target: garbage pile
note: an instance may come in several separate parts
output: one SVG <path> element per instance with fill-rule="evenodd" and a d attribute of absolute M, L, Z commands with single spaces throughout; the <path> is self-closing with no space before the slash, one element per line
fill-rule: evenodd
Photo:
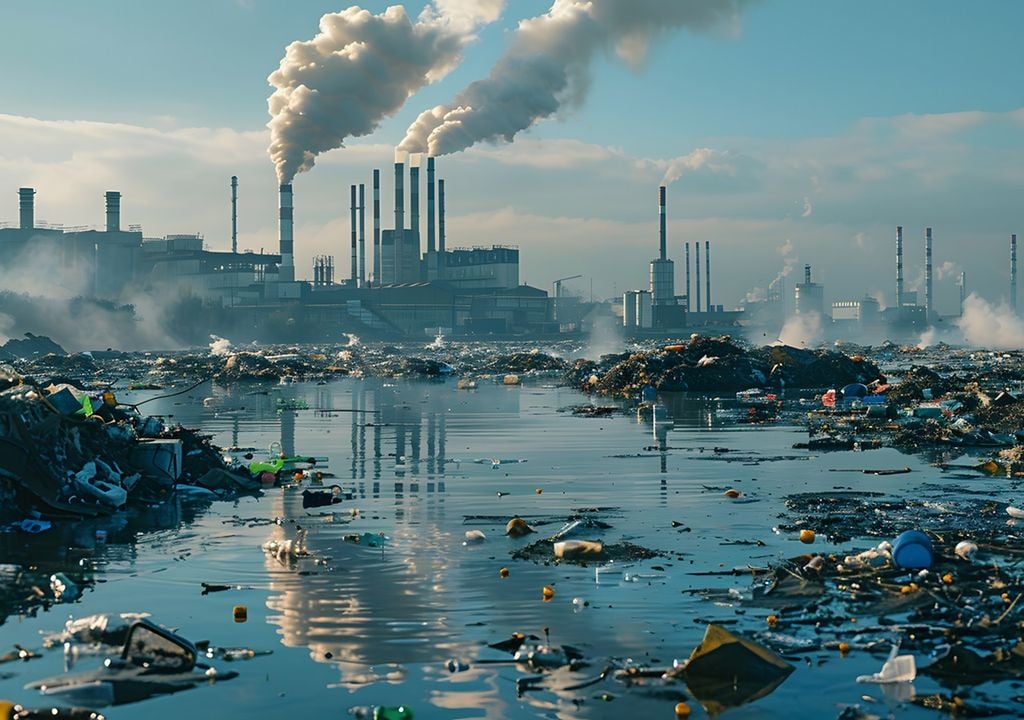
<path fill-rule="evenodd" d="M 24 510 L 34 510 L 45 515 L 97 516 L 113 513 L 132 498 L 144 503 L 160 502 L 170 496 L 178 484 L 199 485 L 209 473 L 226 471 L 225 461 L 206 435 L 179 426 L 168 427 L 159 418 L 145 417 L 135 409 L 119 405 L 113 392 L 91 393 L 71 383 L 51 383 L 45 387 L 11 373 L 3 373 L 3 385 L 8 386 L 0 392 L 0 484 L 15 495 Z"/>
<path fill-rule="evenodd" d="M 687 343 L 666 346 L 660 350 L 605 356 L 598 362 L 580 360 L 564 374 L 566 382 L 585 391 L 623 397 L 636 397 L 642 388 L 649 385 L 663 391 L 739 391 L 754 387 L 815 388 L 870 382 L 882 377 L 877 365 L 862 356 L 848 356 L 840 352 L 802 349 L 786 346 L 769 346 L 748 350 L 735 343 L 729 336 L 711 338 L 695 335 Z"/>

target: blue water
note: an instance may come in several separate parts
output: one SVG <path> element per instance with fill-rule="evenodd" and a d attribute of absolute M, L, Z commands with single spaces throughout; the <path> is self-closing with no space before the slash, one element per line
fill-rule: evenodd
<path fill-rule="evenodd" d="M 795 425 L 742 426 L 731 400 L 666 397 L 671 419 L 655 425 L 625 413 L 603 418 L 576 417 L 559 409 L 589 401 L 577 392 L 536 381 L 509 387 L 484 380 L 472 391 L 457 391 L 454 383 L 345 378 L 328 384 L 201 386 L 190 394 L 145 405 L 145 410 L 205 431 L 222 447 L 256 448 L 259 456 L 276 440 L 286 454 L 328 456 L 326 485 L 337 483 L 354 497 L 330 508 L 302 509 L 300 489 L 271 489 L 259 498 L 197 504 L 180 499 L 164 508 L 102 520 L 109 541 L 96 543 L 96 524 L 58 527 L 37 537 L 11 533 L 0 538 L 1 561 L 65 570 L 73 577 L 94 577 L 79 601 L 8 618 L 0 628 L 0 653 L 15 643 L 39 649 L 41 632 L 59 629 L 66 619 L 95 613 L 142 611 L 193 640 L 273 652 L 244 662 L 212 664 L 241 674 L 234 680 L 104 711 L 109 718 L 346 717 L 350 707 L 406 704 L 418 718 L 532 717 L 621 718 L 626 711 L 669 717 L 684 685 L 629 687 L 612 679 L 578 691 L 563 688 L 596 676 L 610 661 L 665 666 L 690 654 L 709 620 L 728 620 L 730 630 L 745 634 L 764 632 L 769 611 L 727 600 L 709 601 L 686 591 L 711 587 L 747 592 L 751 578 L 692 575 L 743 566 L 759 566 L 808 551 L 793 534 L 775 532 L 787 493 L 844 488 L 913 494 L 940 480 L 940 470 L 890 449 L 820 455 L 791 448 L 807 435 Z M 797 656 L 797 669 L 773 694 L 726 713 L 735 718 L 785 717 L 797 706 L 809 717 L 835 717 L 844 704 L 861 703 L 884 716 L 888 710 L 880 687 L 854 683 L 855 676 L 878 671 L 884 656 L 819 650 Z M 614 526 L 593 536 L 609 544 L 625 540 L 664 552 L 653 560 L 586 567 L 513 560 L 509 552 L 555 531 L 579 508 L 602 508 L 597 516 Z M 517 631 L 543 638 L 546 627 L 552 644 L 577 646 L 591 663 L 585 669 L 552 673 L 541 689 L 517 696 L 516 680 L 533 672 L 511 664 L 486 664 L 509 657 L 485 646 Z M 42 698 L 22 685 L 63 670 L 64 656 L 58 648 L 31 662 L 0 664 L 0 697 L 42 706 Z M 298 525 L 308 529 L 310 557 L 288 567 L 260 548 L 270 538 L 293 538 Z M 505 521 L 517 514 L 538 525 L 538 534 L 518 540 L 504 536 Z M 915 471 L 908 475 L 872 476 L 831 470 L 906 466 Z M 384 532 L 385 548 L 366 547 L 344 540 L 344 536 Z M 866 540 L 832 547 L 819 538 L 816 550 L 840 553 L 870 546 Z M 977 480 L 971 487 L 1002 499 L 1000 480 Z M 933 713 L 893 702 L 898 717 L 927 717 Z M 202 596 L 201 582 L 230 584 L 237 589 Z M 482 530 L 488 539 L 480 545 L 463 546 L 466 530 Z M 303 401 L 310 409 L 277 411 L 279 401 Z M 247 606 L 247 622 L 232 621 L 235 605 Z M 918 679 L 917 693 L 936 692 L 934 682 Z M 470 665 L 465 672 L 448 672 L 450 658 Z M 150 391 L 120 398 L 131 403 L 155 394 Z M 545 584 L 556 590 L 551 602 L 541 600 Z M 83 657 L 75 669 L 91 668 L 98 661 Z M 730 487 L 743 493 L 737 500 L 722 495 Z M 765 546 L 724 544 L 760 540 Z M 705 712 L 691 699 L 695 718 Z"/>

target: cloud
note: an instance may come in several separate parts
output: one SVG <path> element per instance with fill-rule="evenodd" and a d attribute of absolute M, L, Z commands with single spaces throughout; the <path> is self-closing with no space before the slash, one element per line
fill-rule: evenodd
<path fill-rule="evenodd" d="M 800 216 L 805 218 L 810 217 L 813 213 L 813 206 L 811 202 L 809 197 L 805 196 L 803 199 L 803 209 Z"/>

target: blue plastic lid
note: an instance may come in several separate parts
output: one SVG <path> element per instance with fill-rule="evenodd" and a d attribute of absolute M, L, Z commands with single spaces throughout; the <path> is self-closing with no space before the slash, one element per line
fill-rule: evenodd
<path fill-rule="evenodd" d="M 892 556 L 894 564 L 899 567 L 907 569 L 923 569 L 930 568 L 933 562 L 933 556 L 934 552 L 932 543 L 929 537 L 920 531 L 912 530 L 900 534 L 893 542 Z"/>

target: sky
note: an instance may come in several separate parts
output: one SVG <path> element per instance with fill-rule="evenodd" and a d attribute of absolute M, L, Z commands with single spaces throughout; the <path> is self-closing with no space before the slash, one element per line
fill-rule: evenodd
<path fill-rule="evenodd" d="M 907 287 L 923 282 L 924 227 L 933 227 L 936 305 L 940 314 L 958 312 L 958 274 L 965 271 L 967 287 L 995 304 L 1008 297 L 1008 235 L 1024 231 L 1024 97 L 1018 31 L 1024 22 L 1024 4 L 1012 0 L 971 3 L 942 0 L 840 2 L 831 0 L 736 0 L 737 13 L 709 26 L 656 27 L 641 58 L 602 46 L 584 60 L 588 81 L 554 112 L 504 142 L 481 142 L 438 159 L 438 175 L 446 179 L 448 246 L 517 245 L 521 251 L 521 281 L 549 290 L 558 277 L 582 274 L 565 288 L 600 298 L 647 286 L 648 262 L 657 253 L 657 188 L 664 178 L 679 176 L 668 186 L 669 256 L 676 261 L 677 293 L 683 286 L 683 242 L 711 241 L 713 302 L 731 308 L 759 296 L 778 275 L 790 272 L 789 286 L 808 263 L 830 302 L 870 295 L 893 302 L 895 225 L 904 225 Z M 277 177 L 269 154 L 268 76 L 280 67 L 288 43 L 313 39 L 322 16 L 348 7 L 311 0 L 180 0 L 174 3 L 140 3 L 133 0 L 38 0 L 5 9 L 3 104 L 0 108 L 0 221 L 17 221 L 17 188 L 36 187 L 36 219 L 73 226 L 103 223 L 103 192 L 121 190 L 123 224 L 140 223 L 147 237 L 199 231 L 211 249 L 230 248 L 230 175 L 239 176 L 239 247 L 277 251 Z M 370 181 L 372 167 L 383 168 L 383 226 L 390 226 L 392 154 L 419 113 L 439 104 L 448 106 L 517 44 L 519 22 L 549 12 L 550 0 L 435 0 L 447 8 L 478 5 L 501 9 L 463 33 L 442 74 L 384 113 L 367 134 L 344 137 L 344 147 L 319 153 L 314 166 L 294 177 L 297 276 L 310 278 L 313 255 L 332 254 L 347 273 L 349 184 Z M 683 0 L 638 0 L 656 19 Z M 343 97 L 340 107 L 323 109 L 332 118 L 351 109 Z M 419 1 L 405 4 L 414 21 L 425 5 Z M 368 1 L 366 10 L 381 14 L 388 4 Z"/>

